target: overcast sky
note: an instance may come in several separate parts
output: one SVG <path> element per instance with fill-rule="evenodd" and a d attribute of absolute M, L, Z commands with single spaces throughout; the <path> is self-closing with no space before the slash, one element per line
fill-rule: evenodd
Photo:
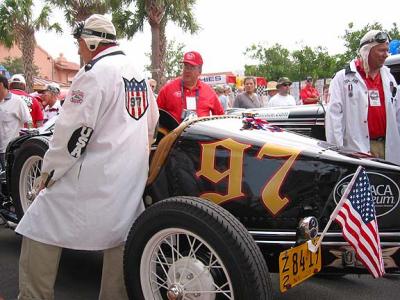
<path fill-rule="evenodd" d="M 198 0 L 194 11 L 197 19 L 202 29 L 195 35 L 186 34 L 172 24 L 167 26 L 167 39 L 173 39 L 186 45 L 185 50 L 197 50 L 202 54 L 204 61 L 203 72 L 239 71 L 244 69 L 244 65 L 251 62 L 243 53 L 247 47 L 254 43 L 264 43 L 268 46 L 279 43 L 291 51 L 306 45 L 314 47 L 323 46 L 332 54 L 344 52 L 343 40 L 340 38 L 344 33 L 348 23 L 353 22 L 356 28 L 360 29 L 369 23 L 380 22 L 386 28 L 390 28 L 393 21 L 400 25 L 400 5 L 398 0 L 376 1 L 368 0 L 328 1 L 318 0 L 297 1 L 293 0 L 279 1 L 251 0 L 242 1 L 226 0 Z M 62 52 L 68 60 L 79 62 L 77 51 L 70 33 L 71 29 L 63 23 L 65 31 L 63 35 L 41 32 L 36 35 L 38 44 L 44 48 L 55 58 Z M 149 26 L 145 26 L 143 33 L 138 33 L 131 41 L 121 41 L 121 46 L 128 56 L 135 60 L 139 70 L 144 70 L 144 65 L 149 64 L 149 60 L 144 54 L 150 52 L 151 35 Z M 59 21 L 64 17 L 59 11 L 55 15 Z"/>

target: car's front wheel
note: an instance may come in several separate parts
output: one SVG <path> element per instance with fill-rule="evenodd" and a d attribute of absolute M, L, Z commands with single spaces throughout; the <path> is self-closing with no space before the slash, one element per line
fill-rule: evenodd
<path fill-rule="evenodd" d="M 23 143 L 16 153 L 12 170 L 10 188 L 11 195 L 15 206 L 17 216 L 20 220 L 27 209 L 37 195 L 39 184 L 39 178 L 41 171 L 41 166 L 44 155 L 48 148 L 48 139 L 45 137 L 34 137 Z"/>
<path fill-rule="evenodd" d="M 207 201 L 192 197 L 175 197 L 155 204 L 147 209 L 137 220 L 131 230 L 125 247 L 124 262 L 125 282 L 130 299 L 196 299 L 200 300 L 223 299 L 271 299 L 271 284 L 267 267 L 260 250 L 244 226 L 232 215 L 221 207 Z"/>

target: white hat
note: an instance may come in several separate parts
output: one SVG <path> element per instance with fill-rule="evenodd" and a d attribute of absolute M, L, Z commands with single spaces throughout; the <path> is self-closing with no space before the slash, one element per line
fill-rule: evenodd
<path fill-rule="evenodd" d="M 368 76 L 369 72 L 369 66 L 368 62 L 369 54 L 372 48 L 380 44 L 385 43 L 389 43 L 390 38 L 389 37 L 387 33 L 379 30 L 370 30 L 361 38 L 360 43 L 359 53 L 362 60 L 363 66 L 365 71 Z"/>
<path fill-rule="evenodd" d="M 26 82 L 24 77 L 23 74 L 15 74 L 10 78 L 9 83 L 21 83 L 25 85 L 26 85 Z"/>
<path fill-rule="evenodd" d="M 94 51 L 97 47 L 100 42 L 107 43 L 116 43 L 116 31 L 114 26 L 110 20 L 103 15 L 95 14 L 91 16 L 83 22 L 78 23 L 74 30 L 73 34 L 75 38 L 82 38 L 86 43 L 90 51 Z"/>
<path fill-rule="evenodd" d="M 43 90 L 48 91 L 49 91 L 54 94 L 58 95 L 60 92 L 60 86 L 56 83 L 50 83 L 45 85 L 45 89 Z"/>

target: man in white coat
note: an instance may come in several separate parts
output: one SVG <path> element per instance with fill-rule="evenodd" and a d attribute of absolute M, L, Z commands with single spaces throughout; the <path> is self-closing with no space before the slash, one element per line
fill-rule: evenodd
<path fill-rule="evenodd" d="M 326 133 L 327 141 L 338 146 L 349 150 L 368 153 L 396 164 L 400 164 L 400 93 L 397 89 L 397 84 L 389 69 L 383 65 L 388 55 L 388 48 L 389 38 L 387 33 L 376 30 L 371 30 L 360 40 L 359 58 L 353 60 L 348 67 L 338 72 L 331 82 L 329 91 L 330 97 L 326 114 Z"/>
<path fill-rule="evenodd" d="M 19 299 L 53 299 L 55 281 L 62 248 L 86 250 L 104 250 L 103 269 L 99 299 L 127 299 L 123 278 L 122 256 L 124 243 L 131 225 L 144 208 L 142 196 L 147 178 L 149 151 L 158 119 L 158 109 L 152 91 L 141 73 L 136 72 L 130 61 L 117 46 L 115 29 L 112 23 L 102 15 L 93 15 L 84 22 L 78 24 L 74 32 L 74 36 L 79 44 L 79 53 L 86 64 L 75 77 L 57 121 L 49 149 L 45 155 L 42 167 L 42 189 L 21 220 L 16 231 L 24 236 L 22 243 L 19 274 L 20 278 L 20 290 Z"/>

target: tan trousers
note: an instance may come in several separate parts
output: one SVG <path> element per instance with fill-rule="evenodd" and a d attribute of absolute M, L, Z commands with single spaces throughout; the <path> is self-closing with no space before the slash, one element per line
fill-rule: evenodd
<path fill-rule="evenodd" d="M 379 158 L 385 159 L 385 141 L 371 140 L 370 143 L 370 151 L 372 156 Z"/>
<path fill-rule="evenodd" d="M 54 299 L 54 286 L 58 270 L 62 248 L 38 242 L 25 237 L 23 237 L 19 266 L 19 288 L 20 292 L 18 298 L 20 300 L 50 300 Z M 117 247 L 105 250 L 103 256 L 103 263 L 101 285 L 99 299 L 102 300 L 128 299 L 124 283 L 123 272 L 123 245 Z"/>

